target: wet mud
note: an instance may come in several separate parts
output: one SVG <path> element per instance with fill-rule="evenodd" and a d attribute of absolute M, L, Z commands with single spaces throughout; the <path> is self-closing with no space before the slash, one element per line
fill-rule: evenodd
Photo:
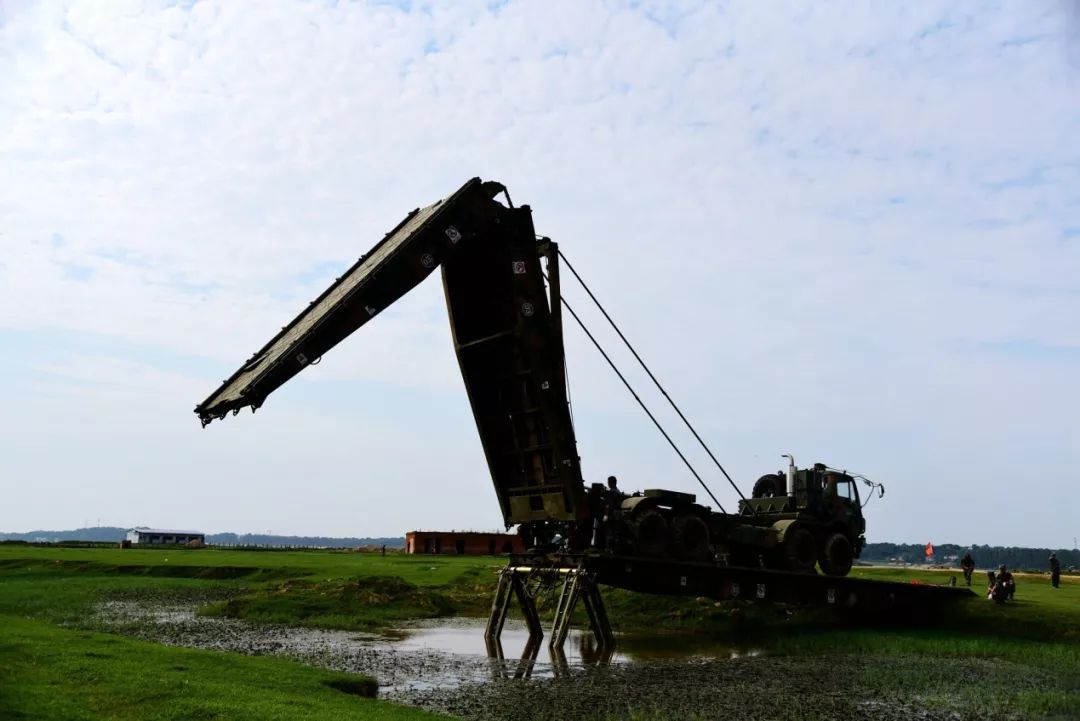
<path fill-rule="evenodd" d="M 702 638 L 623 639 L 614 655 L 599 652 L 588 637 L 576 633 L 569 639 L 565 656 L 548 652 L 546 644 L 528 647 L 524 628 L 508 622 L 501 648 L 487 648 L 483 640 L 483 620 L 447 619 L 404 627 L 386 635 L 256 624 L 233 619 L 197 616 L 193 603 L 150 603 L 142 599 L 104 602 L 97 607 L 96 625 L 159 643 L 251 654 L 285 656 L 313 666 L 371 676 L 379 681 L 378 697 L 480 721 L 583 721 L 619 719 L 817 719 L 952 720 L 1017 718 L 987 706 L 958 709 L 940 701 L 958 681 L 975 687 L 992 688 L 999 685 L 1036 690 L 1053 680 L 1006 662 L 971 659 L 934 659 L 935 672 L 942 680 L 941 688 L 922 688 L 923 698 L 905 691 L 874 691 L 867 679 L 881 673 L 884 662 L 851 655 L 777 657 L 753 648 L 733 648 Z M 927 658 L 890 655 L 886 671 L 899 677 L 925 669 Z"/>
<path fill-rule="evenodd" d="M 561 677 L 536 680 L 509 679 L 437 692 L 417 692 L 408 701 L 426 708 L 480 721 L 537 721 L 554 719 L 581 720 L 640 718 L 684 719 L 809 720 L 857 719 L 890 721 L 984 719 L 1020 719 L 1019 715 L 1005 713 L 991 707 L 974 706 L 961 712 L 909 694 L 869 694 L 862 682 L 862 664 L 856 659 L 845 656 L 793 658 L 764 656 L 719 660 L 699 659 L 680 661 L 673 660 L 581 668 Z M 945 679 L 966 678 L 977 684 L 1012 684 L 1016 674 L 994 663 L 953 659 L 937 669 Z M 926 658 L 890 658 L 897 666 L 926 665 Z M 1037 690 L 1046 679 L 1021 679 L 1021 684 Z"/>

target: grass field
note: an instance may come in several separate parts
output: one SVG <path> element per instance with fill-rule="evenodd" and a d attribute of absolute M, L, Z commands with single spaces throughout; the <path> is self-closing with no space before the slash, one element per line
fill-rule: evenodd
<path fill-rule="evenodd" d="M 62 628 L 46 622 L 5 616 L 0 634 L 0 719 L 54 721 L 221 719 L 291 721 L 295 719 L 372 719 L 389 721 L 442 718 L 372 699 L 376 684 L 370 679 L 318 670 L 289 661 L 162 646 L 113 635 Z"/>
<path fill-rule="evenodd" d="M 160 719 L 437 718 L 370 698 L 371 681 L 311 668 L 286 660 L 168 647 L 96 631 L 89 611 L 99 601 L 111 598 L 169 597 L 202 604 L 205 613 L 283 624 L 373 630 L 407 619 L 486 614 L 501 559 L 366 554 L 347 552 L 269 552 L 198 550 L 81 549 L 0 544 L 0 719 Z M 1080 579 L 1065 576 L 1061 589 L 1052 589 L 1047 578 L 1019 576 L 1016 601 L 1000 607 L 981 598 L 955 605 L 939 625 L 921 628 L 848 628 L 806 613 L 781 621 L 772 608 L 636 595 L 612 589 L 605 594 L 614 624 L 625 634 L 688 631 L 718 639 L 750 638 L 772 656 L 845 658 L 869 693 L 918 697 L 921 703 L 978 706 L 992 695 L 1020 718 L 1080 718 Z M 857 575 L 886 580 L 943 582 L 943 572 L 858 568 Z M 967 684 L 941 672 L 956 662 L 981 664 Z M 1007 682 L 1027 674 L 1045 680 L 1037 687 Z M 663 713 L 629 708 L 626 713 L 664 719 Z"/>

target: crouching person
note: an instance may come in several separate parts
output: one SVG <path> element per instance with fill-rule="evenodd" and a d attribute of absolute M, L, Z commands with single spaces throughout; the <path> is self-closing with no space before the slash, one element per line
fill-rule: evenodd
<path fill-rule="evenodd" d="M 988 598 L 1000 604 L 1013 598 L 1015 591 L 1015 582 L 1013 576 L 1007 569 L 1005 565 L 1001 565 L 996 575 L 992 572 L 988 572 Z"/>

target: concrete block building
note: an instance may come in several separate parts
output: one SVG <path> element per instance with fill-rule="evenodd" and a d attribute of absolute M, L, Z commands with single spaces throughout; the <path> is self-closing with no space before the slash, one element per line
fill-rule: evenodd
<path fill-rule="evenodd" d="M 510 553 L 520 553 L 524 551 L 524 543 L 522 538 L 515 534 L 474 532 L 432 531 L 411 531 L 406 534 L 406 554 L 494 555 Z"/>
<path fill-rule="evenodd" d="M 205 544 L 205 534 L 193 531 L 164 530 L 139 527 L 128 530 L 126 538 L 133 545 L 184 545 L 192 541 L 197 541 Z"/>

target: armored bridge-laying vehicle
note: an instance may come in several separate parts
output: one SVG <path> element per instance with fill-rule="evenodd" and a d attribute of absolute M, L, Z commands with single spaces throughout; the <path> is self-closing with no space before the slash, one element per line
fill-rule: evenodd
<path fill-rule="evenodd" d="M 568 400 L 563 343 L 560 256 L 556 243 L 536 235 L 529 206 L 514 207 L 503 185 L 474 178 L 448 197 L 408 215 L 195 409 L 204 426 L 246 407 L 259 408 L 273 392 L 441 267 L 454 348 L 506 527 L 517 525 L 533 546 L 568 553 L 594 553 L 814 573 L 816 564 L 828 575 L 845 576 L 864 545 L 864 525 L 856 480 L 866 480 L 819 464 L 799 470 L 790 458 L 787 472 L 763 476 L 733 514 L 699 504 L 693 494 L 652 489 L 623 498 L 616 513 L 606 506 L 609 491 L 599 484 L 584 484 Z"/>

